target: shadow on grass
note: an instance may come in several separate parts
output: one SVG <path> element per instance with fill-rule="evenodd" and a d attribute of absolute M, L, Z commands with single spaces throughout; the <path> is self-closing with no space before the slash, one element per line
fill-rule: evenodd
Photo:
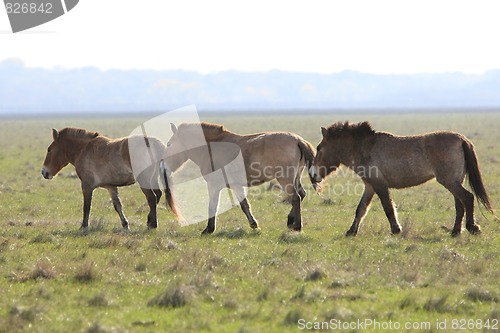
<path fill-rule="evenodd" d="M 241 228 L 236 228 L 238 229 L 230 230 L 222 230 L 214 235 L 214 237 L 220 238 L 233 239 L 239 239 L 246 238 L 257 237 L 261 235 L 261 232 L 256 230 L 250 229 L 249 230 Z"/>
<path fill-rule="evenodd" d="M 301 232 L 287 231 L 289 232 L 283 232 L 278 239 L 278 243 L 291 244 L 297 244 L 308 243 L 312 241 L 311 237 Z"/>

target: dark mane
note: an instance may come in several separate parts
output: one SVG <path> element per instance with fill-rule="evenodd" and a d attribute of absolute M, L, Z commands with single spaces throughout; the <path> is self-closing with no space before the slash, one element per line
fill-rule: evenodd
<path fill-rule="evenodd" d="M 222 125 L 211 123 L 205 122 L 203 122 L 201 123 L 202 129 L 205 135 L 218 135 L 224 132 L 225 132 L 224 126 Z"/>
<path fill-rule="evenodd" d="M 65 137 L 78 138 L 82 138 L 89 139 L 94 138 L 100 135 L 98 132 L 93 132 L 78 128 L 64 128 L 59 132 L 60 136 Z"/>
<path fill-rule="evenodd" d="M 333 124 L 327 128 L 327 134 L 329 138 L 337 136 L 344 134 L 348 134 L 358 138 L 362 138 L 373 135 L 375 133 L 368 121 L 351 124 L 347 121 L 343 122 L 338 122 Z"/>

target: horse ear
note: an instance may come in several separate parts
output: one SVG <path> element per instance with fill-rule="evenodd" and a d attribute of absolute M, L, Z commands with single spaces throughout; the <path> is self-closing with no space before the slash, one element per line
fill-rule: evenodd
<path fill-rule="evenodd" d="M 321 131 L 324 138 L 326 138 L 328 133 L 328 131 L 325 127 L 321 127 Z"/>
<path fill-rule="evenodd" d="M 174 133 L 172 134 L 176 134 L 178 129 L 176 125 L 174 123 L 170 123 L 172 132 Z"/>
<path fill-rule="evenodd" d="M 56 141 L 59 137 L 59 133 L 56 129 L 52 129 L 52 133 L 54 141 Z"/>

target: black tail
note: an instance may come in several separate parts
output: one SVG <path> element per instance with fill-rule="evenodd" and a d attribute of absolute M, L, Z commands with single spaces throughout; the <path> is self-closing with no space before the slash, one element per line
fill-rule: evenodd
<path fill-rule="evenodd" d="M 305 163 L 310 180 L 312 185 L 315 190 L 318 190 L 320 187 L 319 183 L 312 177 L 309 171 L 313 163 L 313 162 L 316 152 L 314 148 L 310 143 L 305 140 L 300 138 L 298 144 L 298 146 L 302 156 L 305 159 Z"/>
<path fill-rule="evenodd" d="M 494 210 L 492 205 L 487 192 L 484 185 L 478 163 L 477 156 L 475 152 L 474 145 L 469 141 L 463 141 L 463 144 L 462 144 L 464 152 L 466 165 L 466 171 L 468 175 L 469 184 L 476 195 L 478 199 L 484 206 L 488 211 L 495 215 Z"/>
<path fill-rule="evenodd" d="M 166 166 L 164 161 L 163 159 L 160 163 L 160 167 L 161 177 L 163 180 L 164 189 L 166 200 L 167 206 L 172 212 L 176 217 L 178 220 L 182 220 L 182 216 L 178 210 L 176 206 L 170 183 L 171 183 L 171 178 L 168 174 Z"/>

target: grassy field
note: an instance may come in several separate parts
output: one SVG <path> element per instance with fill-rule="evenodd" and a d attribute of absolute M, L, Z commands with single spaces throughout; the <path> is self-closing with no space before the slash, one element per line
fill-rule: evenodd
<path fill-rule="evenodd" d="M 452 228 L 455 213 L 452 195 L 434 181 L 419 187 L 392 192 L 404 232 L 394 237 L 377 198 L 355 238 L 345 238 L 344 234 L 351 224 L 360 195 L 360 181 L 347 173 L 329 178 L 325 194 L 316 196 L 306 176 L 304 182 L 308 195 L 303 204 L 303 233 L 287 232 L 286 217 L 290 207 L 277 192 L 254 188 L 249 191 L 249 200 L 262 229 L 259 234 L 251 231 L 241 211 L 237 208 L 219 215 L 217 232 L 213 236 L 200 237 L 205 222 L 185 227 L 178 226 L 162 201 L 159 213 L 159 229 L 146 231 L 147 204 L 137 185 L 121 189 L 121 195 L 131 231 L 123 232 L 106 190 L 95 191 L 89 232 L 80 232 L 82 197 L 79 182 L 71 165 L 52 181 L 43 180 L 40 171 L 53 127 L 77 126 L 99 131 L 113 137 L 124 136 L 148 118 L 144 117 L 108 118 L 0 119 L 0 332 L 298 332 L 326 321 L 332 331 L 372 332 L 377 331 L 440 332 L 499 331 L 500 223 L 476 208 L 476 217 L 484 233 L 472 237 L 465 231 L 460 238 L 452 238 L 442 227 Z M 316 146 L 320 139 L 320 127 L 339 120 L 370 120 L 374 128 L 403 135 L 447 128 L 463 133 L 475 143 L 484 179 L 494 205 L 500 205 L 500 113 L 451 113 L 384 114 L 380 113 L 261 115 L 204 115 L 203 120 L 224 123 L 228 129 L 242 133 L 271 130 L 294 131 Z"/>

